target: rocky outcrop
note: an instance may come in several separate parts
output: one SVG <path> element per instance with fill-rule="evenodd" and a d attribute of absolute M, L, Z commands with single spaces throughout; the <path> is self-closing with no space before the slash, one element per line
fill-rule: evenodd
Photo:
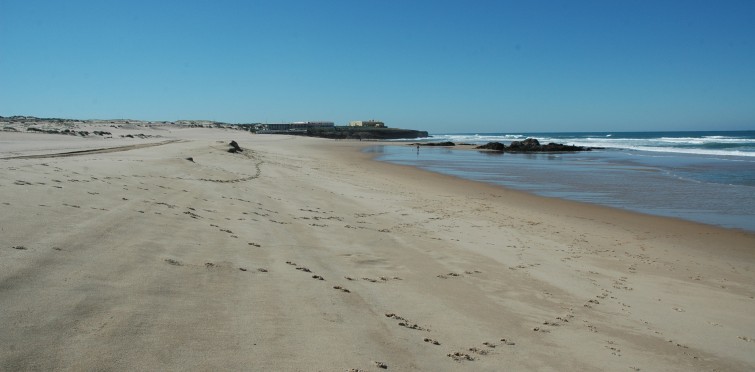
<path fill-rule="evenodd" d="M 592 149 L 588 147 L 578 146 L 553 143 L 549 143 L 545 145 L 541 145 L 537 139 L 533 138 L 528 138 L 522 141 L 512 141 L 510 145 L 506 146 L 499 142 L 492 142 L 475 148 L 480 149 L 484 149 L 505 152 L 566 152 L 589 151 Z"/>
<path fill-rule="evenodd" d="M 414 146 L 433 146 L 448 147 L 455 146 L 457 145 L 453 142 L 448 141 L 446 142 L 439 142 L 419 143 L 414 143 L 410 145 Z"/>
<path fill-rule="evenodd" d="M 476 149 L 483 149 L 497 151 L 504 151 L 505 147 L 506 146 L 502 143 L 498 142 L 490 142 L 484 145 L 478 146 L 477 145 Z"/>

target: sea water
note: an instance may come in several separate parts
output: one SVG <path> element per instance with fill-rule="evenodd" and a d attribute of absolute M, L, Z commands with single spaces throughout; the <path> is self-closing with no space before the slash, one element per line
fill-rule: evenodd
<path fill-rule="evenodd" d="M 505 153 L 432 147 L 417 148 L 401 142 L 386 146 L 374 146 L 366 151 L 378 152 L 378 160 L 418 167 L 437 172 L 526 191 L 541 195 L 604 205 L 650 214 L 673 217 L 731 228 L 755 231 L 755 131 L 731 132 L 650 132 L 618 133 L 548 133 L 438 134 L 420 141 L 480 144 L 496 141 L 509 145 L 511 141 L 536 137 L 542 144 L 551 142 L 598 148 L 591 151 L 570 153 Z"/>

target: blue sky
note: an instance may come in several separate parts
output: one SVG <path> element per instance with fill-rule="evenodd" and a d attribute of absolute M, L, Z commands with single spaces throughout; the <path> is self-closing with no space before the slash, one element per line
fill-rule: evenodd
<path fill-rule="evenodd" d="M 326 119 L 342 125 L 351 120 L 380 119 L 390 126 L 427 130 L 432 133 L 463 132 L 594 131 L 755 129 L 755 1 L 421 1 L 399 0 L 359 1 L 76 1 L 0 0 L 0 114 L 74 118 L 127 118 L 147 120 L 205 119 L 232 122 L 279 122 Z"/>

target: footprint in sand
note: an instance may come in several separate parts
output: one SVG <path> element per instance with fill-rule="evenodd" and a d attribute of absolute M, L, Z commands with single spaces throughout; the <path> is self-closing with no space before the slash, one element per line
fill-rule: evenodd
<path fill-rule="evenodd" d="M 516 345 L 516 343 L 508 339 L 504 338 L 503 337 L 500 341 L 504 343 L 505 345 L 512 346 Z"/>
<path fill-rule="evenodd" d="M 322 276 L 318 275 L 313 275 L 312 278 L 315 279 L 319 280 L 324 281 L 324 278 Z"/>
<path fill-rule="evenodd" d="M 447 356 L 458 362 L 465 361 L 474 361 L 473 357 L 466 353 L 460 352 L 453 352 L 455 353 L 451 353 L 447 354 Z"/>
<path fill-rule="evenodd" d="M 469 351 L 476 354 L 481 355 L 487 355 L 488 353 L 488 351 L 483 349 L 481 349 L 474 347 L 472 347 L 467 350 Z"/>
<path fill-rule="evenodd" d="M 401 321 L 397 325 L 411 329 L 425 331 L 430 331 L 429 329 L 410 322 L 407 319 L 397 315 L 393 313 L 386 313 L 385 316 L 391 318 Z"/>
<path fill-rule="evenodd" d="M 340 286 L 334 286 L 333 288 L 341 291 L 346 293 L 350 293 L 350 290 L 347 289 Z"/>
<path fill-rule="evenodd" d="M 441 345 L 438 341 L 430 338 L 424 338 L 424 342 L 430 343 L 434 345 Z"/>

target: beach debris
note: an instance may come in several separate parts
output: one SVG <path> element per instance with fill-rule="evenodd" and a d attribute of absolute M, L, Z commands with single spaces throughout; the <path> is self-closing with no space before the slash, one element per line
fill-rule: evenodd
<path fill-rule="evenodd" d="M 238 144 L 236 141 L 232 140 L 229 144 L 229 146 L 231 146 L 228 150 L 229 153 L 243 152 L 243 150 Z"/>
<path fill-rule="evenodd" d="M 14 246 L 11 248 L 18 250 L 25 250 L 29 249 L 24 246 L 20 245 L 18 246 Z"/>
<path fill-rule="evenodd" d="M 258 268 L 257 270 L 260 272 L 264 272 L 264 273 L 268 272 L 268 270 L 264 268 Z"/>
<path fill-rule="evenodd" d="M 184 159 L 187 160 L 193 163 L 194 163 L 194 161 L 193 157 L 188 157 Z"/>
<path fill-rule="evenodd" d="M 165 259 L 165 261 L 169 264 L 176 266 L 180 266 L 182 265 L 180 261 L 170 258 Z"/>

